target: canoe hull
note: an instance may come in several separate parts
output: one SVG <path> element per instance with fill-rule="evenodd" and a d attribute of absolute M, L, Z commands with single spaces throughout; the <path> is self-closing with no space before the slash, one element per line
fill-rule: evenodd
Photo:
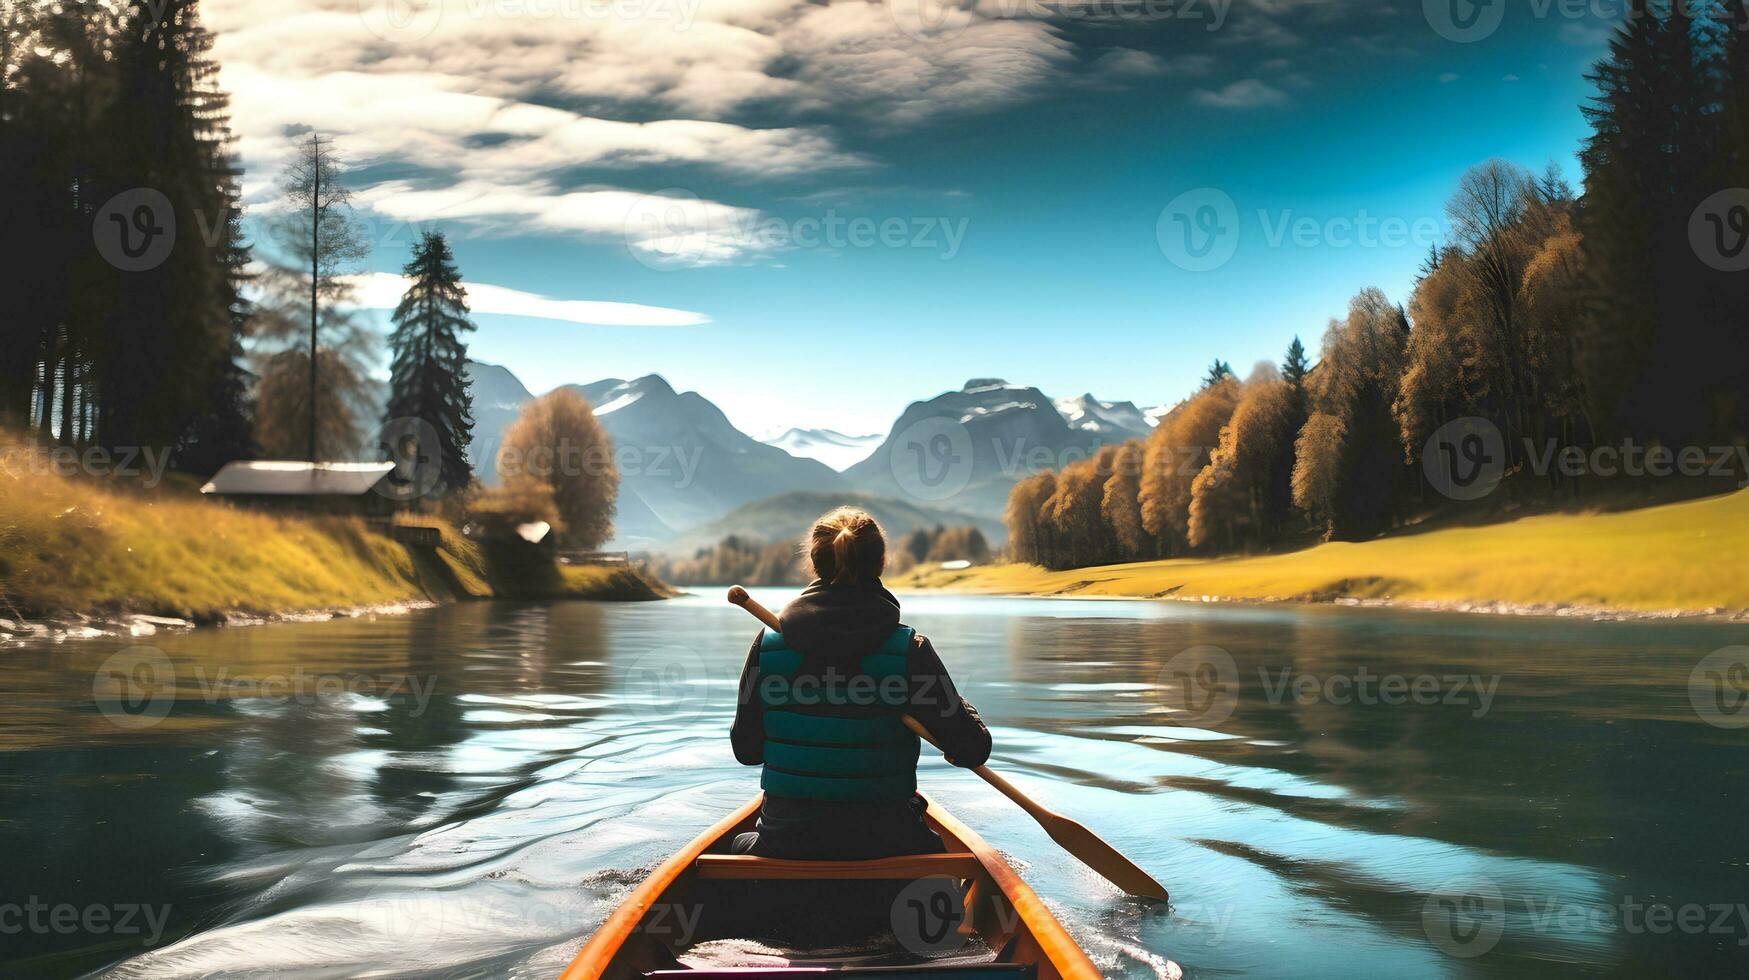
<path fill-rule="evenodd" d="M 977 834 L 931 802 L 925 818 L 946 844 L 947 853 L 857 862 L 800 862 L 731 855 L 728 850 L 736 834 L 754 829 L 761 801 L 757 796 L 673 854 L 621 903 L 578 953 L 562 980 L 625 980 L 651 974 L 706 980 L 720 975 L 740 978 L 838 972 L 877 975 L 886 980 L 951 973 L 955 978 L 1036 976 L 1040 980 L 1098 980 L 1099 972 L 1046 906 L 1005 860 Z M 739 969 L 681 962 L 692 942 L 719 934 L 741 935 L 740 925 L 772 918 L 805 919 L 807 911 L 822 912 L 862 905 L 870 923 L 889 928 L 915 957 L 908 963 L 796 958 L 777 966 Z M 859 924 L 835 914 L 816 916 L 821 922 L 856 931 Z M 954 957 L 954 950 L 962 943 L 986 955 Z M 790 901 L 774 904 L 770 899 L 779 894 Z"/>

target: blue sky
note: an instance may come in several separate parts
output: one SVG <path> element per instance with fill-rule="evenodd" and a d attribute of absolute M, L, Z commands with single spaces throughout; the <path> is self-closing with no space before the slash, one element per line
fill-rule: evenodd
<path fill-rule="evenodd" d="M 1153 0 L 1157 17 L 1068 15 L 1015 0 L 937 9 L 932 1 L 454 0 L 392 11 L 350 1 L 208 0 L 255 207 L 272 209 L 272 174 L 301 126 L 335 134 L 379 243 L 363 273 L 397 274 L 418 228 L 443 227 L 480 298 L 474 356 L 509 366 L 537 393 L 565 382 L 658 373 L 713 400 L 750 433 L 791 425 L 883 432 L 907 403 L 984 375 L 1035 385 L 1056 398 L 1083 393 L 1153 405 L 1180 399 L 1217 355 L 1241 369 L 1279 354 L 1296 333 L 1314 350 L 1326 322 L 1371 284 L 1402 300 L 1431 239 L 1443 237 L 1443 204 L 1464 168 L 1497 155 L 1537 171 L 1554 160 L 1576 184 L 1585 68 L 1601 54 L 1611 14 L 1575 16 L 1533 0 L 1470 9 L 1466 0 L 1379 4 L 1345 0 L 1277 0 L 1224 7 Z M 1230 260 L 1206 269 L 1171 246 L 1182 210 L 1233 246 Z M 1435 26 L 1453 1 L 1461 13 L 1503 11 L 1500 27 L 1472 43 L 1454 43 Z M 367 295 L 392 297 L 394 282 L 381 274 Z"/>

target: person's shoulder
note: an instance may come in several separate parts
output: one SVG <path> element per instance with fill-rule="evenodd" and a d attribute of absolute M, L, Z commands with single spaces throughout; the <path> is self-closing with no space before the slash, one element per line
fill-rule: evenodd
<path fill-rule="evenodd" d="M 915 652 L 933 648 L 930 640 L 926 635 L 901 623 L 898 629 L 911 630 L 910 650 Z"/>

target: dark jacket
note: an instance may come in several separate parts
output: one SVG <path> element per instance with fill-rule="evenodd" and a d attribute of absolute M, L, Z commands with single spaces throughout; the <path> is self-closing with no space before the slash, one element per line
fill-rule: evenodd
<path fill-rule="evenodd" d="M 786 645 L 803 655 L 802 673 L 817 676 L 834 669 L 840 675 L 856 674 L 861 658 L 877 649 L 900 624 L 899 600 L 877 583 L 871 586 L 832 586 L 816 581 L 780 612 L 779 622 Z M 910 652 L 909 713 L 927 729 L 953 763 L 970 769 L 985 764 L 991 751 L 991 736 L 974 708 L 962 698 L 928 638 L 917 633 Z M 735 756 L 744 765 L 761 765 L 764 760 L 763 722 L 757 692 L 760 632 L 754 639 L 740 678 L 738 706 L 730 735 Z M 877 705 L 870 705 L 868 711 L 884 710 Z"/>
<path fill-rule="evenodd" d="M 858 859 L 941 850 L 941 842 L 922 824 L 920 801 L 860 805 L 767 796 L 762 808 L 757 839 L 742 843 L 765 856 L 801 859 Z M 803 656 L 798 676 L 834 673 L 841 677 L 857 674 L 862 657 L 878 649 L 900 624 L 899 601 L 877 582 L 869 586 L 830 586 L 816 580 L 781 612 L 778 623 L 786 645 Z M 928 638 L 916 634 L 909 652 L 909 713 L 919 721 L 956 765 L 973 768 L 987 762 L 992 738 L 974 708 L 961 697 Z M 757 688 L 761 633 L 755 637 L 741 676 L 731 740 L 736 759 L 747 766 L 764 764 L 764 728 Z M 848 714 L 891 711 L 889 706 L 870 704 L 844 707 Z"/>

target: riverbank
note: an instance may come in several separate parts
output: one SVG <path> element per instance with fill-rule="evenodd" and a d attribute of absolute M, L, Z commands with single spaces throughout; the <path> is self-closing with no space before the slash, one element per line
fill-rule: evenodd
<path fill-rule="evenodd" d="M 208 499 L 171 484 L 147 489 L 64 475 L 31 464 L 30 451 L 7 446 L 0 468 L 0 635 L 90 635 L 90 631 L 140 633 L 159 628 L 378 612 L 438 601 L 495 597 L 529 598 L 524 587 L 531 580 L 540 582 L 540 597 L 619 600 L 663 598 L 672 592 L 632 567 L 561 567 L 542 555 L 543 575 L 531 576 L 529 559 L 507 562 L 442 522 L 421 518 L 415 522 L 440 529 L 436 547 L 403 543 L 386 527 L 357 518 L 273 514 Z"/>
<path fill-rule="evenodd" d="M 1749 576 L 1743 573 L 1743 556 L 1749 553 L 1749 490 L 1726 495 L 1623 512 L 1539 515 L 1499 524 L 1408 533 L 1361 543 L 1332 542 L 1292 553 L 1221 559 L 1181 559 L 1054 571 L 1027 565 L 996 565 L 957 570 L 923 569 L 892 580 L 893 588 L 1010 595 L 1151 598 L 1191 601 L 1272 602 L 1327 602 L 1480 612 L 1626 617 L 1703 616 L 1749 618 Z"/>

